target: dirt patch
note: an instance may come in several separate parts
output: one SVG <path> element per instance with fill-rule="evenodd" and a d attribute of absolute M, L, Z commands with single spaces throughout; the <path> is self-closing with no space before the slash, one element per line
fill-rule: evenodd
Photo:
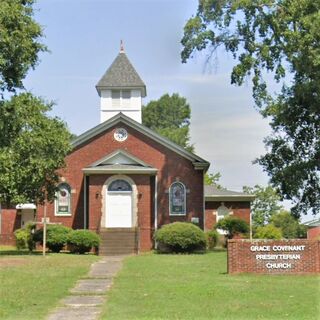
<path fill-rule="evenodd" d="M 0 260 L 0 268 L 2 267 L 17 266 L 22 265 L 27 263 L 27 259 L 23 258 L 3 258 L 1 259 Z"/>

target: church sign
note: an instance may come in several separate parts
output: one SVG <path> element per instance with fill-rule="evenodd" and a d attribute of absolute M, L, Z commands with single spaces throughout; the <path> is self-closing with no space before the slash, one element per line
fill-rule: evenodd
<path fill-rule="evenodd" d="M 296 239 L 292 240 L 228 240 L 228 273 L 253 273 L 276 274 L 292 274 L 315 273 L 320 273 L 320 241 L 301 239 Z"/>

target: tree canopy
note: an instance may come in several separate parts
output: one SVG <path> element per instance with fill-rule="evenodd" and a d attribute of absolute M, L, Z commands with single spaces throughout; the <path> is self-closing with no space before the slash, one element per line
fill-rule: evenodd
<path fill-rule="evenodd" d="M 1 6 L 0 13 L 0 92 L 9 91 L 15 91 L 15 89 L 23 87 L 23 80 L 27 74 L 28 70 L 35 67 L 38 61 L 38 54 L 42 51 L 46 51 L 46 46 L 40 42 L 43 35 L 41 27 L 33 18 L 33 8 L 34 0 L 1 0 L 0 5 Z"/>
<path fill-rule="evenodd" d="M 244 186 L 242 190 L 246 193 L 255 195 L 255 200 L 251 204 L 252 222 L 254 227 L 263 226 L 269 223 L 273 215 L 279 212 L 283 208 L 280 202 L 280 197 L 277 191 L 271 186 L 264 187 L 260 185 L 253 186 L 255 187 L 250 187 Z"/>
<path fill-rule="evenodd" d="M 190 107 L 185 98 L 176 93 L 172 94 L 173 95 L 165 94 L 157 100 L 151 101 L 142 109 L 142 123 L 146 126 L 171 140 L 181 146 L 193 152 L 193 147 L 190 143 L 189 127 L 191 114 Z"/>
<path fill-rule="evenodd" d="M 283 210 L 280 211 L 280 212 L 272 216 L 270 220 L 271 220 L 271 225 L 273 225 L 278 228 L 282 229 L 282 234 L 284 238 L 289 239 L 306 238 L 307 236 L 307 228 L 306 226 L 299 223 L 299 220 L 294 217 L 290 214 L 290 212 Z"/>
<path fill-rule="evenodd" d="M 220 177 L 221 179 L 221 174 L 220 172 L 214 173 L 210 173 L 206 172 L 204 176 L 204 185 L 209 185 L 214 186 L 218 189 L 224 189 L 224 187 L 219 183 Z"/>
<path fill-rule="evenodd" d="M 56 170 L 64 165 L 64 159 L 67 153 L 70 149 L 70 134 L 67 129 L 65 124 L 60 119 L 47 117 L 47 113 L 52 109 L 52 104 L 46 102 L 39 98 L 33 96 L 29 93 L 23 93 L 14 97 L 11 100 L 0 103 L 0 192 L 2 200 L 8 204 L 15 203 L 35 202 L 39 203 L 43 202 L 45 197 L 44 190 L 46 190 L 48 200 L 53 199 L 56 185 L 60 179 Z"/>
<path fill-rule="evenodd" d="M 33 19 L 33 0 L 0 0 L 0 7 L 0 136 L 0 202 L 4 201 L 7 205 L 28 202 L 42 203 L 46 198 L 52 200 L 54 196 L 56 185 L 59 179 L 57 170 L 64 165 L 64 159 L 70 149 L 70 135 L 64 122 L 57 118 L 47 116 L 53 105 L 24 91 L 18 94 L 16 89 L 24 89 L 23 81 L 30 69 L 36 67 L 39 53 L 48 49 L 41 42 L 43 34 L 41 26 Z"/>
<path fill-rule="evenodd" d="M 231 53 L 237 62 L 231 73 L 231 84 L 242 85 L 247 77 L 251 78 L 255 102 L 262 115 L 268 118 L 273 131 L 272 135 L 265 139 L 267 153 L 256 160 L 269 175 L 274 186 L 278 188 L 283 198 L 294 201 L 293 213 L 298 216 L 311 210 L 314 214 L 320 210 L 320 63 L 320 2 L 312 0 L 270 0 L 266 1 L 228 0 L 200 0 L 196 15 L 186 22 L 182 41 L 183 49 L 181 56 L 185 63 L 197 51 L 208 50 L 208 59 L 220 47 Z M 268 89 L 269 82 L 264 79 L 267 72 L 273 75 L 273 79 L 278 82 L 282 81 L 282 88 L 279 92 L 271 94 Z"/>

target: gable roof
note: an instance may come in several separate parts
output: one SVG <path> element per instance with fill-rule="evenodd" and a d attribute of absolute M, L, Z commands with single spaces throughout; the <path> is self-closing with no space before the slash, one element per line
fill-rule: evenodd
<path fill-rule="evenodd" d="M 304 222 L 303 224 L 309 227 L 316 227 L 320 226 L 320 218 L 316 218 L 318 219 L 314 219 L 310 221 Z"/>
<path fill-rule="evenodd" d="M 118 149 L 113 152 L 100 159 L 88 166 L 91 167 L 96 167 L 106 165 L 131 165 L 145 167 L 152 167 L 143 161 L 127 152 L 121 149 Z"/>
<path fill-rule="evenodd" d="M 120 112 L 116 115 L 108 120 L 96 126 L 80 135 L 74 139 L 72 143 L 73 149 L 81 145 L 120 122 L 134 129 L 176 153 L 189 160 L 193 163 L 195 169 L 202 170 L 202 169 L 206 171 L 209 168 L 210 164 L 209 162 L 194 154 L 186 150 L 182 147 L 168 139 L 160 135 L 152 130 L 130 118 Z"/>
<path fill-rule="evenodd" d="M 141 89 L 142 93 L 142 97 L 146 97 L 146 87 L 144 83 L 131 63 L 124 52 L 122 50 L 102 77 L 97 84 L 96 88 L 100 96 L 101 89 L 122 89 L 120 88 L 135 89 L 133 88 Z"/>
<path fill-rule="evenodd" d="M 138 158 L 123 150 L 119 149 L 111 153 L 96 161 L 87 167 L 82 169 L 84 173 L 89 174 L 112 173 L 149 174 L 156 174 L 157 169 L 152 167 L 144 162 Z"/>
<path fill-rule="evenodd" d="M 208 201 L 252 201 L 255 199 L 255 195 L 238 192 L 225 189 L 218 189 L 217 187 L 210 185 L 205 185 L 204 188 L 205 200 Z"/>

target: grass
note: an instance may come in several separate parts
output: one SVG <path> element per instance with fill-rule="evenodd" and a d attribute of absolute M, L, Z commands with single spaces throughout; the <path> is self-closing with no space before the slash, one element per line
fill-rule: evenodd
<path fill-rule="evenodd" d="M 227 275 L 226 270 L 226 252 L 215 252 L 204 255 L 164 255 L 150 254 L 133 257 L 127 259 L 122 269 L 115 280 L 112 290 L 108 293 L 108 301 L 103 310 L 102 319 L 210 319 L 240 319 L 276 319 L 319 320 L 320 277 L 313 275 L 304 276 L 264 275 Z"/>
<path fill-rule="evenodd" d="M 25 320 L 32 319 L 43 319 L 47 316 L 48 312 L 56 306 L 59 300 L 68 294 L 68 290 L 72 288 L 77 279 L 87 274 L 90 264 L 99 259 L 97 256 L 89 255 L 55 254 L 48 254 L 45 258 L 38 253 L 30 255 L 25 251 L 16 251 L 12 248 L 6 247 L 0 247 L 0 319 L 15 320 L 21 319 Z"/>

